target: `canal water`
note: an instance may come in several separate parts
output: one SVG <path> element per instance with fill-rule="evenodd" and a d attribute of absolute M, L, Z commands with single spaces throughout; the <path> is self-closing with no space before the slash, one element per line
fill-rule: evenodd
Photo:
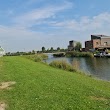
<path fill-rule="evenodd" d="M 101 79 L 110 81 L 110 58 L 87 58 L 83 57 L 77 58 L 79 57 L 67 58 L 65 57 L 55 58 L 50 54 L 49 53 L 48 58 L 46 61 L 48 63 L 50 63 L 55 60 L 64 60 L 71 64 L 73 67 L 88 74 L 90 74 L 96 77 Z"/>

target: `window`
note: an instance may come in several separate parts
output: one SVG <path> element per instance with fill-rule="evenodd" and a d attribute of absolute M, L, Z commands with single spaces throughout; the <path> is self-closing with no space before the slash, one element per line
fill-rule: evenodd
<path fill-rule="evenodd" d="M 104 46 L 107 46 L 107 42 L 104 42 Z"/>
<path fill-rule="evenodd" d="M 98 41 L 97 43 L 96 41 L 96 45 L 99 45 Z"/>

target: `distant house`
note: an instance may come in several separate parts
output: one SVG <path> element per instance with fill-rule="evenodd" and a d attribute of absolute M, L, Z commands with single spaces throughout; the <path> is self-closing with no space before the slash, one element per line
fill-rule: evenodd
<path fill-rule="evenodd" d="M 105 49 L 110 49 L 110 36 L 102 35 L 91 35 L 91 40 L 85 42 L 85 48 L 87 51 L 90 50 L 94 49 L 95 50 L 100 49 L 107 50 Z"/>
<path fill-rule="evenodd" d="M 77 41 L 71 40 L 73 41 L 69 41 L 68 50 L 70 51 L 75 50 L 75 47 L 77 43 Z"/>
<path fill-rule="evenodd" d="M 5 55 L 5 51 L 0 45 L 0 57 L 4 55 Z"/>

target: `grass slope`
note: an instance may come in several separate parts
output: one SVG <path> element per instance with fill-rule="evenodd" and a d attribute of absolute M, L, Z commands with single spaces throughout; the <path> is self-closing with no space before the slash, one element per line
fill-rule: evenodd
<path fill-rule="evenodd" d="M 4 101 L 8 106 L 7 110 L 110 110 L 110 83 L 108 82 L 93 79 L 87 76 L 75 73 L 65 71 L 53 68 L 47 65 L 41 63 L 37 63 L 25 58 L 19 57 L 3 57 L 5 58 L 0 58 L 0 82 L 9 81 L 16 81 L 16 83 L 13 88 L 14 89 L 6 90 L 0 90 L 0 101 Z"/>

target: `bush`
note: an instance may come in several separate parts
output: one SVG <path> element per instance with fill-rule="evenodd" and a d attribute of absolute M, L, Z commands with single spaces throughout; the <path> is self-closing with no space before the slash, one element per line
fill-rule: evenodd
<path fill-rule="evenodd" d="M 42 61 L 42 57 L 38 56 L 33 60 L 36 62 L 41 62 Z"/>
<path fill-rule="evenodd" d="M 45 60 L 49 57 L 45 54 L 38 54 L 38 56 L 39 56 L 44 60 Z"/>
<path fill-rule="evenodd" d="M 61 61 L 54 61 L 49 64 L 50 66 L 58 68 L 69 71 L 75 71 L 77 70 L 73 69 L 73 67 L 65 61 L 63 60 Z"/>
<path fill-rule="evenodd" d="M 64 57 L 65 55 L 65 53 L 57 53 L 52 55 L 55 57 Z"/>
<path fill-rule="evenodd" d="M 69 57 L 93 57 L 93 53 L 87 52 L 82 52 L 70 51 L 71 52 L 66 52 L 66 56 Z"/>
<path fill-rule="evenodd" d="M 25 55 L 25 57 L 32 60 L 36 62 L 40 62 L 47 59 L 49 57 L 47 55 L 43 54 L 37 54 L 33 55 Z"/>

